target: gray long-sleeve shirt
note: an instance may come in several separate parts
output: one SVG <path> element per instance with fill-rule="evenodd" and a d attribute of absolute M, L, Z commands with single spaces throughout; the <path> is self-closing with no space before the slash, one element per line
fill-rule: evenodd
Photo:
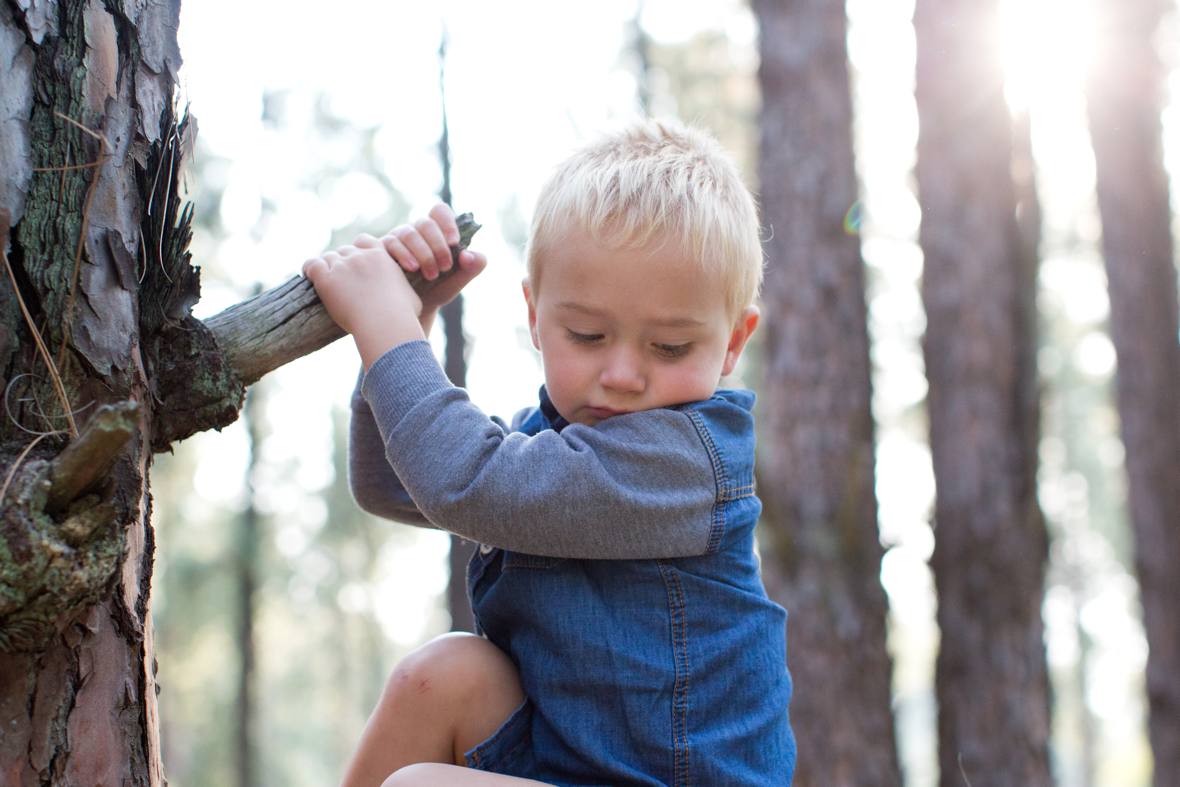
<path fill-rule="evenodd" d="M 719 460 L 710 454 L 710 440 L 689 414 L 673 407 L 616 416 L 593 426 L 577 424 L 530 434 L 517 431 L 531 411 L 519 413 L 511 426 L 488 416 L 471 403 L 465 391 L 450 384 L 424 340 L 399 345 L 378 359 L 360 380 L 352 401 L 349 484 L 361 508 L 389 519 L 436 526 L 480 543 L 525 553 L 570 558 L 671 558 L 707 553 L 715 506 L 722 502 Z"/>

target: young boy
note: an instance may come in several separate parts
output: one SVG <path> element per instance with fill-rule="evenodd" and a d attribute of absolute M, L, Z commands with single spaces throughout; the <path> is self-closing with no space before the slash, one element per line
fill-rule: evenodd
<path fill-rule="evenodd" d="M 447 381 L 424 339 L 437 309 L 484 268 L 483 255 L 463 251 L 452 275 L 419 299 L 402 271 L 420 270 L 428 280 L 449 268 L 458 233 L 451 211 L 440 205 L 426 219 L 308 261 L 303 267 L 333 318 L 354 337 L 365 370 L 353 402 L 351 484 L 361 507 L 386 517 L 440 527 L 481 544 L 468 569 L 469 592 L 481 634 L 440 636 L 397 666 L 345 777 L 345 785 L 495 784 L 760 785 L 789 784 L 796 754 L 787 715 L 790 684 L 785 661 L 785 613 L 762 590 L 752 535 L 761 506 L 753 489 L 754 442 L 751 392 L 716 389 L 722 376 L 731 372 L 757 323 L 762 260 L 755 204 L 731 162 L 712 138 L 673 123 L 640 123 L 584 148 L 559 166 L 540 196 L 532 227 L 524 292 L 533 343 L 542 354 L 545 381 L 538 406 L 520 412 L 509 425 L 485 415 Z"/>

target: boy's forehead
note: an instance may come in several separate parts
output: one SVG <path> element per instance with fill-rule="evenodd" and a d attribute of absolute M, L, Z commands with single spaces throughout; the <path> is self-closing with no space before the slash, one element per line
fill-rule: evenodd
<path fill-rule="evenodd" d="M 612 312 L 611 308 L 593 305 L 593 302 L 585 302 L 577 300 L 564 300 L 555 305 L 556 310 L 571 314 L 593 318 L 610 316 Z M 665 315 L 652 316 L 647 322 L 661 327 L 678 328 L 687 328 L 700 327 L 706 324 L 702 319 L 682 313 L 669 312 Z"/>
<path fill-rule="evenodd" d="M 558 303 L 584 306 L 587 310 L 616 311 L 630 303 L 648 314 L 655 312 L 670 320 L 688 318 L 692 311 L 722 305 L 729 306 L 732 284 L 720 266 L 711 266 L 701 261 L 681 243 L 669 238 L 640 246 L 612 246 L 604 244 L 594 234 L 575 229 L 539 256 L 532 283 L 535 294 L 554 305 Z"/>

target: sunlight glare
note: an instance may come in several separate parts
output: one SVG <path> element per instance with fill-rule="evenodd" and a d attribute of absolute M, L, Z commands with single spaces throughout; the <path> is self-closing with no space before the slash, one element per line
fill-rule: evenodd
<path fill-rule="evenodd" d="M 1001 47 L 1005 76 L 1005 93 L 1010 107 L 1015 111 L 1022 111 L 1058 91 L 1063 84 L 1083 79 L 1088 70 L 1094 50 L 1095 22 L 1093 0 L 1002 0 L 1001 5 Z"/>

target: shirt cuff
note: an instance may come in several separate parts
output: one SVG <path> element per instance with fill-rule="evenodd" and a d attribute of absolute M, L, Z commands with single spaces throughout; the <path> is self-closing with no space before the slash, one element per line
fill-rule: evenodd
<path fill-rule="evenodd" d="M 370 406 L 383 435 L 389 435 L 388 428 L 395 426 L 407 412 L 431 393 L 453 387 L 435 358 L 430 344 L 424 340 L 415 340 L 395 346 L 375 361 L 364 376 L 361 385 L 361 393 Z"/>

